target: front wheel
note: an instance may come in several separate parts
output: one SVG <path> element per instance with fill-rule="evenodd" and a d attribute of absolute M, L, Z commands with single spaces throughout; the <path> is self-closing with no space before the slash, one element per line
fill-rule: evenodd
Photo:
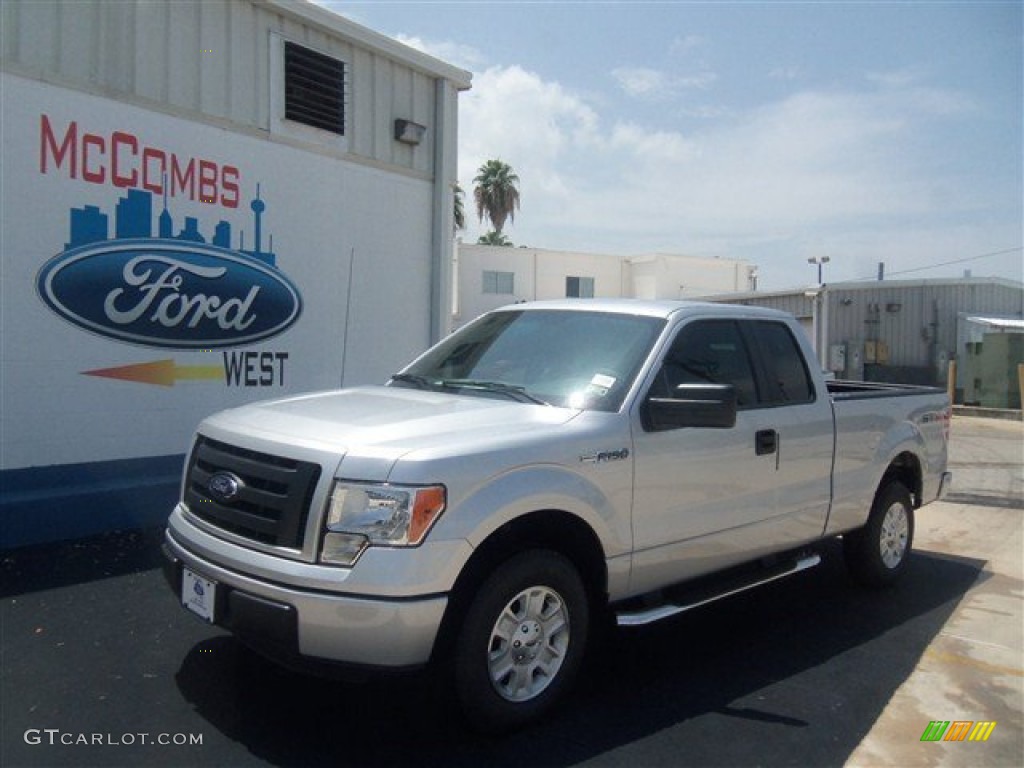
<path fill-rule="evenodd" d="M 892 583 L 902 574 L 911 550 L 914 528 L 914 511 L 910 493 L 901 483 L 893 481 L 882 487 L 876 496 L 867 522 L 863 529 L 844 535 L 844 554 L 848 565 L 855 578 L 868 586 L 882 586 Z"/>
<path fill-rule="evenodd" d="M 589 618 L 587 595 L 579 575 L 572 563 L 558 553 L 539 550 L 521 553 L 497 567 L 478 589 L 468 609 L 455 646 L 455 688 L 466 717 L 477 729 L 489 732 L 506 732 L 536 719 L 549 710 L 570 685 L 579 668 L 587 641 Z"/>

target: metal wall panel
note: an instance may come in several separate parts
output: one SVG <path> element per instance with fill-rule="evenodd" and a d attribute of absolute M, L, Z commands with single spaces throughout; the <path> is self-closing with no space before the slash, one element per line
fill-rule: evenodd
<path fill-rule="evenodd" d="M 167 64 L 172 55 L 170 39 L 163 31 L 171 27 L 172 11 L 176 4 L 164 3 L 151 3 L 140 6 L 136 13 L 136 37 L 146 40 L 146 45 L 136 47 L 134 56 L 135 78 L 135 93 L 142 98 L 155 102 L 168 103 L 170 98 L 169 87 L 171 71 Z M 69 35 L 68 39 L 74 39 L 75 35 Z"/>
<path fill-rule="evenodd" d="M 962 351 L 957 349 L 957 318 L 960 313 L 1018 317 L 1024 316 L 1024 285 L 1000 278 L 965 278 L 960 280 L 891 281 L 837 284 L 825 287 L 817 321 L 826 326 L 823 342 L 826 347 L 845 345 L 847 368 L 836 373 L 851 378 L 860 378 L 865 366 L 877 365 L 886 368 L 893 377 L 921 383 L 943 383 L 947 361 L 957 357 Z M 804 320 L 815 317 L 813 301 L 804 288 L 784 292 L 712 297 L 717 301 L 769 307 L 788 312 Z M 819 353 L 823 362 L 828 360 L 828 348 Z M 886 375 L 886 371 L 874 370 L 873 375 Z"/>
<path fill-rule="evenodd" d="M 29 3 L 18 6 L 16 17 L 17 53 L 26 66 L 43 71 L 50 71 L 59 65 L 59 41 L 56 32 L 62 28 L 59 22 L 59 6 L 49 3 Z"/>
<path fill-rule="evenodd" d="M 267 90 L 258 78 L 246 78 L 246 72 L 268 71 L 261 69 L 261 54 L 267 50 L 260 42 L 256 17 L 244 3 L 231 3 L 227 19 L 226 44 L 231 55 L 226 57 L 229 66 L 227 91 L 227 102 L 223 114 L 227 119 L 236 122 L 259 124 L 260 117 L 268 112 Z"/>
<path fill-rule="evenodd" d="M 765 294 L 757 295 L 746 294 L 734 299 L 727 297 L 715 297 L 715 301 L 753 306 L 758 306 L 780 310 L 791 314 L 798 318 L 808 318 L 813 316 L 813 298 L 804 295 L 804 290 L 790 293 Z"/>
<path fill-rule="evenodd" d="M 290 11 L 287 6 L 246 0 L 206 0 L 202 2 L 105 2 L 101 0 L 56 3 L 46 0 L 3 0 L 0 57 L 4 68 L 16 73 L 132 100 L 185 116 L 233 123 L 250 130 L 271 131 L 271 36 L 272 32 L 346 62 L 346 146 L 333 152 L 408 171 L 424 178 L 434 174 L 433 132 L 439 125 L 435 111 L 435 73 L 422 71 L 364 43 L 368 33 L 353 30 L 351 39 L 346 37 L 347 21 L 327 17 L 325 23 L 338 25 L 337 31 Z M 409 119 L 428 127 L 427 140 L 415 147 L 394 141 L 393 124 L 396 118 Z"/>
<path fill-rule="evenodd" d="M 68 3 L 60 7 L 55 33 L 59 36 L 56 43 L 59 60 L 55 65 L 55 70 L 77 72 L 89 79 L 94 79 L 98 76 L 99 60 L 99 19 L 88 4 L 80 3 Z"/>
<path fill-rule="evenodd" d="M 1020 316 L 1024 310 L 1024 287 L 1017 287 L 1011 282 L 973 278 L 960 281 L 923 281 L 915 283 L 890 283 L 838 285 L 828 289 L 828 339 L 833 343 L 847 342 L 853 344 L 876 340 L 887 344 L 890 365 L 918 367 L 941 367 L 945 360 L 956 357 L 956 316 L 962 312 L 1010 316 Z"/>
<path fill-rule="evenodd" d="M 154 35 L 167 37 L 166 58 L 160 65 L 167 78 L 167 103 L 186 111 L 200 111 L 201 93 L 200 71 L 203 54 L 200 49 L 200 3 L 170 3 L 167 27 L 154 31 Z M 145 40 L 146 31 L 139 30 L 139 40 Z M 223 55 L 230 55 L 230 51 L 225 51 Z M 143 51 L 140 56 L 148 55 Z"/>
<path fill-rule="evenodd" d="M 373 123 L 374 106 L 371 96 L 374 92 L 373 56 L 367 51 L 359 48 L 354 50 L 351 62 L 352 66 L 350 97 L 350 117 L 349 124 L 351 129 L 350 150 L 359 155 L 367 157 L 375 156 L 374 146 L 375 146 Z"/>
<path fill-rule="evenodd" d="M 229 35 L 231 12 L 231 6 L 218 3 L 198 3 L 198 22 L 196 26 L 198 34 L 197 47 L 199 54 L 196 58 L 198 73 L 199 111 L 220 117 L 227 117 L 232 81 L 231 63 L 235 54 L 231 48 Z"/>
<path fill-rule="evenodd" d="M 415 71 L 410 70 L 412 77 L 412 86 L 409 100 L 411 104 L 409 114 L 402 113 L 397 102 L 394 111 L 394 117 L 409 119 L 424 125 L 433 125 L 437 123 L 433 118 L 436 99 L 436 93 L 435 80 Z M 430 173 L 433 161 L 432 153 L 427 151 L 418 151 L 414 153 L 413 162 L 414 169 L 423 173 Z"/>
<path fill-rule="evenodd" d="M 383 162 L 390 162 L 390 152 L 391 146 L 394 142 L 389 130 L 391 99 L 389 85 L 394 78 L 391 62 L 380 57 L 373 57 L 372 61 L 374 78 L 372 97 L 370 101 L 372 112 L 372 121 L 371 128 L 374 140 L 374 148 L 372 157 Z"/>

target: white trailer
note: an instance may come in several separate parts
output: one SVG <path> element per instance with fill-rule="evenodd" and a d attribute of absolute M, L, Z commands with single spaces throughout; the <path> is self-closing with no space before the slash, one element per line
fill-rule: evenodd
<path fill-rule="evenodd" d="M 172 507 L 180 468 L 194 423 L 213 411 L 268 397 L 381 380 L 449 329 L 457 94 L 470 86 L 470 75 L 310 4 L 253 0 L 193 3 L 4 1 L 0 19 L 2 154 L 0 186 L 0 333 L 0 548 L 159 522 Z"/>

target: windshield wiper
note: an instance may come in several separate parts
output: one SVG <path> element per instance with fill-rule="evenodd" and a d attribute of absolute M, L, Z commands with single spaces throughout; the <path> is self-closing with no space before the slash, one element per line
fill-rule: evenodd
<path fill-rule="evenodd" d="M 521 402 L 543 405 L 551 404 L 528 393 L 524 387 L 501 382 L 475 379 L 432 379 L 421 375 L 408 373 L 397 373 L 390 377 L 391 381 L 412 384 L 422 389 L 434 389 L 438 388 L 455 389 L 468 389 L 501 394 Z"/>
<path fill-rule="evenodd" d="M 527 392 L 524 387 L 495 381 L 472 379 L 444 379 L 435 383 L 446 388 L 470 389 L 501 394 L 520 402 L 549 406 L 549 403 Z"/>

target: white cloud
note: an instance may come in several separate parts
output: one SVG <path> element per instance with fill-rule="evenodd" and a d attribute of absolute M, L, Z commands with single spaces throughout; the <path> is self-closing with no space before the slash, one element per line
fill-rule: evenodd
<path fill-rule="evenodd" d="M 612 76 L 621 90 L 631 97 L 648 98 L 663 100 L 673 97 L 682 90 L 707 90 L 718 78 L 713 72 L 703 71 L 688 75 L 673 75 L 660 70 L 643 67 L 620 67 L 612 70 Z"/>
<path fill-rule="evenodd" d="M 920 68 L 914 67 L 909 67 L 901 69 L 884 72 L 870 72 L 865 75 L 868 81 L 876 83 L 883 87 L 893 89 L 903 89 L 915 85 L 923 79 L 924 73 Z"/>
<path fill-rule="evenodd" d="M 490 68 L 476 76 L 473 89 L 460 97 L 460 131 L 459 176 L 467 191 L 479 167 L 486 159 L 499 158 L 512 165 L 521 179 L 524 198 L 528 187 L 543 194 L 559 196 L 568 192 L 564 174 L 565 163 L 571 163 L 579 148 L 593 145 L 598 118 L 596 112 L 581 99 L 557 83 L 550 83 L 519 67 Z"/>
<path fill-rule="evenodd" d="M 802 70 L 797 66 L 792 65 L 778 66 L 768 71 L 768 78 L 775 80 L 790 81 L 798 79 L 802 76 Z"/>
<path fill-rule="evenodd" d="M 985 205 L 959 188 L 957 178 L 936 176 L 919 141 L 936 117 L 955 115 L 971 108 L 959 95 L 913 85 L 850 91 L 805 91 L 693 131 L 655 129 L 634 120 L 619 120 L 600 113 L 588 98 L 522 69 L 494 67 L 480 74 L 460 102 L 460 178 L 468 191 L 477 166 L 494 156 L 509 162 L 521 178 L 522 209 L 507 233 L 516 244 L 622 253 L 661 250 L 757 258 L 783 243 L 792 252 L 866 248 L 872 255 L 849 256 L 850 270 L 864 269 L 894 231 L 904 243 L 940 203 L 950 217 Z M 932 231 L 921 240 L 931 245 L 942 238 Z"/>
<path fill-rule="evenodd" d="M 641 163 L 640 168 L 646 175 L 659 166 L 666 165 L 674 167 L 697 160 L 700 152 L 699 146 L 679 133 L 671 131 L 652 131 L 634 123 L 621 122 L 614 125 L 610 134 L 610 140 L 604 143 L 602 149 L 609 153 L 623 153 Z"/>
<path fill-rule="evenodd" d="M 670 104 L 690 130 L 657 128 L 610 114 L 603 94 L 574 91 L 518 66 L 485 68 L 486 56 L 475 47 L 400 35 L 400 42 L 476 73 L 472 90 L 460 95 L 459 177 L 471 206 L 473 177 L 484 160 L 497 157 L 510 163 L 521 179 L 522 209 L 506 232 L 516 244 L 623 254 L 662 251 L 745 258 L 760 264 L 764 289 L 799 284 L 806 276 L 796 269 L 808 255 L 830 254 L 831 280 L 870 276 L 878 261 L 897 256 L 900 264 L 922 264 L 1000 248 L 1019 237 L 1019 232 L 993 230 L 985 243 L 964 219 L 985 208 L 1000 192 L 983 193 L 952 175 L 935 174 L 943 158 L 929 154 L 929 136 L 936 123 L 970 115 L 977 106 L 960 93 L 927 86 L 927 74 L 914 68 L 865 74 L 863 89 L 801 91 L 753 110 L 687 104 L 679 97 L 685 91 L 709 89 L 716 77 L 701 63 L 693 76 L 644 67 L 619 67 L 611 73 L 618 87 L 632 98 Z M 706 44 L 702 38 L 688 37 L 675 40 L 670 52 L 687 56 Z M 780 67 L 767 73 L 773 79 L 796 82 L 805 74 L 795 67 Z M 468 242 L 484 232 L 470 209 Z M 1020 266 L 1002 268 L 1002 273 L 1020 275 Z"/>
<path fill-rule="evenodd" d="M 428 41 L 416 36 L 397 34 L 394 39 L 403 44 L 446 62 L 460 68 L 471 71 L 484 65 L 486 57 L 480 50 L 472 46 L 448 41 Z"/>
<path fill-rule="evenodd" d="M 671 43 L 669 49 L 669 53 L 677 55 L 686 55 L 698 49 L 705 47 L 707 43 L 706 39 L 700 36 L 692 34 L 674 38 Z"/>
<path fill-rule="evenodd" d="M 669 82 L 664 73 L 654 69 L 639 67 L 621 67 L 613 70 L 611 74 L 621 89 L 631 96 L 645 96 L 653 94 L 663 94 L 670 91 Z"/>
<path fill-rule="evenodd" d="M 674 83 L 685 88 L 690 89 L 705 90 L 709 88 L 716 82 L 718 78 L 717 74 L 706 70 L 690 75 L 680 76 L 673 79 Z"/>

